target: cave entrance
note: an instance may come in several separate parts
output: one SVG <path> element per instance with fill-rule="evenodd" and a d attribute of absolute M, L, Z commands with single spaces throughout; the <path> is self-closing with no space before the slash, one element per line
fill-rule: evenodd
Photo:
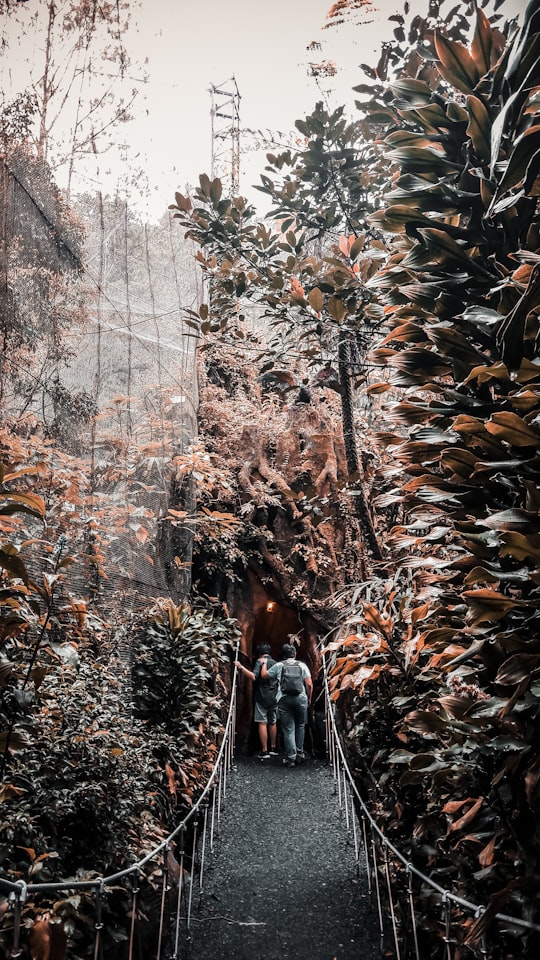
<path fill-rule="evenodd" d="M 288 642 L 291 634 L 299 637 L 300 643 L 299 656 L 302 660 L 302 641 L 305 647 L 305 641 L 302 624 L 297 614 L 293 609 L 283 606 L 277 602 L 269 600 L 256 616 L 253 631 L 250 654 L 254 657 L 258 643 L 269 643 L 271 648 L 271 655 L 276 660 L 281 659 L 281 652 L 283 644 Z"/>

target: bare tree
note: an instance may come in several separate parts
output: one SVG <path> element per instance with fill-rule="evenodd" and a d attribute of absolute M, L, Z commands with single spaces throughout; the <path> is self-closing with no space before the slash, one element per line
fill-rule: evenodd
<path fill-rule="evenodd" d="M 38 4 L 20 3 L 0 0 L 0 13 L 3 19 L 0 29 L 0 42 L 3 52 L 0 68 L 2 75 L 2 124 L 8 136 L 18 129 L 32 144 L 37 156 L 55 168 L 68 164 L 67 175 L 68 190 L 77 156 L 102 151 L 111 143 L 107 136 L 122 122 L 129 120 L 131 106 L 145 77 L 140 69 L 133 70 L 122 39 L 129 23 L 131 5 L 97 0 L 47 0 Z M 13 118 L 25 108 L 17 128 Z"/>

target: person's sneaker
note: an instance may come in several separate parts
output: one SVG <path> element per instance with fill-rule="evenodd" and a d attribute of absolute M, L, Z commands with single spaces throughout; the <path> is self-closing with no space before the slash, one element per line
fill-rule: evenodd
<path fill-rule="evenodd" d="M 279 755 L 279 751 L 274 747 L 271 747 L 269 751 L 269 753 L 270 757 L 274 757 Z"/>
<path fill-rule="evenodd" d="M 302 751 L 301 753 L 297 753 L 295 760 L 296 765 L 297 764 L 302 764 L 305 760 L 305 755 Z"/>
<path fill-rule="evenodd" d="M 288 767 L 294 767 L 295 765 L 295 760 L 287 757 L 285 757 L 282 761 L 283 766 Z"/>
<path fill-rule="evenodd" d="M 261 762 L 265 760 L 270 759 L 270 753 L 266 751 L 260 751 L 258 754 L 258 758 Z"/>

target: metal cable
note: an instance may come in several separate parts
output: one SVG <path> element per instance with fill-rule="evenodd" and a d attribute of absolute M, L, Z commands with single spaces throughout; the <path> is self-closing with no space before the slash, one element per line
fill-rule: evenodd
<path fill-rule="evenodd" d="M 441 887 L 438 883 L 414 866 L 385 835 L 378 826 L 361 796 L 355 782 L 347 762 L 340 739 L 329 691 L 326 658 L 322 656 L 324 686 L 326 695 L 327 713 L 329 718 L 330 738 L 333 742 L 333 748 L 345 770 L 354 795 L 365 818 L 369 822 L 372 834 L 376 834 L 382 844 L 406 868 L 440 896 L 442 901 L 445 896 L 453 903 L 476 915 L 480 915 L 485 912 L 486 908 L 473 903 Z M 493 918 L 527 931 L 540 933 L 540 925 L 501 913 L 496 913 Z M 378 879 L 375 872 L 375 879 Z"/>
<path fill-rule="evenodd" d="M 197 824 L 201 809 L 208 806 L 210 794 L 212 793 L 212 828 L 215 820 L 216 780 L 219 784 L 218 821 L 220 816 L 223 769 L 232 766 L 234 754 L 234 737 L 236 710 L 236 692 L 238 672 L 235 664 L 231 681 L 231 696 L 221 744 L 210 776 L 196 803 L 167 838 L 130 866 L 113 874 L 84 881 L 67 879 L 56 882 L 27 884 L 23 881 L 13 881 L 0 877 L 0 889 L 7 890 L 9 901 L 13 904 L 14 928 L 11 956 L 15 958 L 21 957 L 20 941 L 21 909 L 28 896 L 49 893 L 57 894 L 62 891 L 93 891 L 96 899 L 96 915 L 93 960 L 100 960 L 103 954 L 102 931 L 103 927 L 102 910 L 106 889 L 129 877 L 135 877 L 135 887 L 132 892 L 132 916 L 130 926 L 129 960 L 132 958 L 135 938 L 136 908 L 139 878 L 144 868 L 162 853 L 165 859 L 161 905 L 157 960 L 161 957 L 168 876 L 167 856 L 171 843 L 180 836 L 181 854 L 174 957 L 178 959 L 181 897 L 183 890 L 184 855 L 183 837 L 188 826 L 194 821 L 194 842 L 192 860 L 192 880 L 190 891 L 187 924 L 189 928 L 197 836 Z M 239 641 L 234 650 L 234 661 L 238 659 Z M 210 846 L 213 850 L 213 835 Z"/>

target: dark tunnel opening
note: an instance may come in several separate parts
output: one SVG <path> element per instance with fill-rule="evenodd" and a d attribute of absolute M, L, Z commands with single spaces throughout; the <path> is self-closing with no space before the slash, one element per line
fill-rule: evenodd
<path fill-rule="evenodd" d="M 307 664 L 312 674 L 316 691 L 318 686 L 317 667 L 310 644 L 310 637 L 295 609 L 285 606 L 274 600 L 268 598 L 255 614 L 250 624 L 250 629 L 245 633 L 241 663 L 253 670 L 258 644 L 269 643 L 273 660 L 281 661 L 283 643 L 294 643 L 297 648 L 297 657 Z M 258 753 L 260 746 L 257 724 L 253 721 L 253 682 L 248 678 L 240 677 L 237 716 L 236 747 L 238 752 L 245 755 Z M 320 715 L 321 700 L 314 696 L 314 706 L 310 708 L 308 722 L 306 726 L 306 749 L 309 753 L 319 756 L 324 755 L 324 719 Z M 282 747 L 281 734 L 278 721 L 278 747 Z"/>

